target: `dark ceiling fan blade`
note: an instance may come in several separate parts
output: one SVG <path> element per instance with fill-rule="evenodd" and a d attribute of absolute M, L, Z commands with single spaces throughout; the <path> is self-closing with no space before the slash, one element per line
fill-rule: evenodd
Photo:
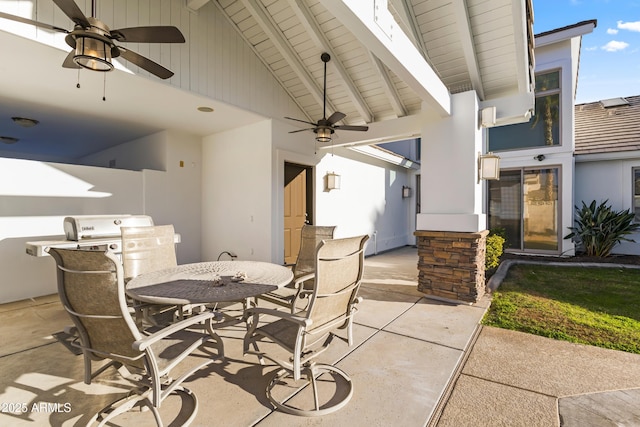
<path fill-rule="evenodd" d="M 332 125 L 336 123 L 346 117 L 346 114 L 339 112 L 335 112 L 326 120 Z"/>
<path fill-rule="evenodd" d="M 53 0 L 56 5 L 76 24 L 80 25 L 85 29 L 90 27 L 90 24 L 87 18 L 81 10 L 73 0 Z"/>
<path fill-rule="evenodd" d="M 288 132 L 289 133 L 295 133 L 305 131 L 312 131 L 316 129 L 314 128 L 307 128 L 305 129 L 301 129 Z"/>
<path fill-rule="evenodd" d="M 135 27 L 118 29 L 110 31 L 112 38 L 122 42 L 136 42 L 159 43 L 185 43 L 185 38 L 179 29 L 173 26 L 147 26 L 143 27 Z"/>
<path fill-rule="evenodd" d="M 126 49 L 118 45 L 118 49 L 120 50 L 120 54 L 123 58 L 140 67 L 162 79 L 167 79 L 173 76 L 175 74 L 173 72 L 160 65 L 153 61 L 143 56 L 132 51 Z"/>
<path fill-rule="evenodd" d="M 2 18 L 19 22 L 36 26 L 42 28 L 65 33 L 69 33 L 69 31 L 65 29 L 48 24 L 22 17 L 13 15 L 7 14 L 3 12 L 0 12 L 0 18 Z"/>
<path fill-rule="evenodd" d="M 312 125 L 317 126 L 317 123 L 315 123 L 307 121 L 294 118 L 288 117 L 284 117 L 287 119 L 296 121 Z"/>
<path fill-rule="evenodd" d="M 65 68 L 77 69 L 81 67 L 74 62 L 73 58 L 75 54 L 75 50 L 71 50 L 63 62 L 62 66 Z"/>
<path fill-rule="evenodd" d="M 343 126 L 334 126 L 335 129 L 353 131 L 368 131 L 368 126 L 347 125 L 341 125 Z"/>

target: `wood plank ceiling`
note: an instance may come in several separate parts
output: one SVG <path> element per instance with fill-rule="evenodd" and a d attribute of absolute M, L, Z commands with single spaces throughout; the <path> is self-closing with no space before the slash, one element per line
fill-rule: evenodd
<path fill-rule="evenodd" d="M 317 0 L 210 0 L 225 16 L 306 115 L 300 119 L 315 121 L 323 116 L 323 63 L 319 58 L 324 51 L 332 55 L 327 70 L 327 117 L 336 110 L 346 114 L 343 124 L 358 125 L 398 118 L 420 112 L 423 100 L 351 33 L 347 27 Z M 530 90 L 533 79 L 533 18 L 531 0 L 388 0 L 388 8 L 396 22 L 452 94 L 475 89 L 482 102 Z M 193 0 L 186 3 L 192 8 L 203 7 L 207 1 Z M 385 0 L 374 0 L 371 5 L 386 4 Z"/>

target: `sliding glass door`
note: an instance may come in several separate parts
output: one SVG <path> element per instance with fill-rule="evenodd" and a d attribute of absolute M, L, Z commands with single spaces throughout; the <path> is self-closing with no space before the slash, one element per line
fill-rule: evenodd
<path fill-rule="evenodd" d="M 500 180 L 496 181 L 489 181 L 489 229 L 500 228 L 504 229 L 507 239 L 505 249 L 520 251 L 542 253 L 557 253 L 559 249 L 559 224 L 560 212 L 558 188 L 559 176 L 559 168 L 537 169 L 524 168 L 520 169 L 501 171 Z"/>

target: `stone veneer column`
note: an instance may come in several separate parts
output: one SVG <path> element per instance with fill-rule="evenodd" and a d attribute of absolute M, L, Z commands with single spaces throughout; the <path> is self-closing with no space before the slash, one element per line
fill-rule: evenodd
<path fill-rule="evenodd" d="M 418 290 L 426 294 L 445 299 L 474 303 L 478 301 L 485 293 L 485 265 L 486 237 L 490 231 L 471 232 L 423 231 L 419 230 L 414 233 L 417 238 L 418 253 L 419 259 L 418 263 L 419 277 Z"/>

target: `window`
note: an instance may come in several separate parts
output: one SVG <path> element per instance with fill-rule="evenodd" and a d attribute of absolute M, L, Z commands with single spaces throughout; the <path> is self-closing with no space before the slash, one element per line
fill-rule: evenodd
<path fill-rule="evenodd" d="M 560 70 L 536 75 L 536 88 L 535 115 L 526 123 L 490 128 L 488 141 L 489 145 L 489 151 L 495 151 L 560 145 L 560 120 L 561 116 L 560 107 Z"/>
<path fill-rule="evenodd" d="M 558 253 L 560 246 L 560 238 L 559 227 L 560 209 L 558 189 L 559 177 L 559 168 L 542 169 L 528 168 L 510 170 L 502 170 L 498 181 L 489 181 L 489 202 L 488 217 L 490 229 L 499 228 L 504 229 L 506 236 L 505 249 L 528 252 L 541 253 Z"/>
<path fill-rule="evenodd" d="M 640 168 L 633 168 L 633 208 L 635 215 L 634 222 L 640 223 Z"/>

